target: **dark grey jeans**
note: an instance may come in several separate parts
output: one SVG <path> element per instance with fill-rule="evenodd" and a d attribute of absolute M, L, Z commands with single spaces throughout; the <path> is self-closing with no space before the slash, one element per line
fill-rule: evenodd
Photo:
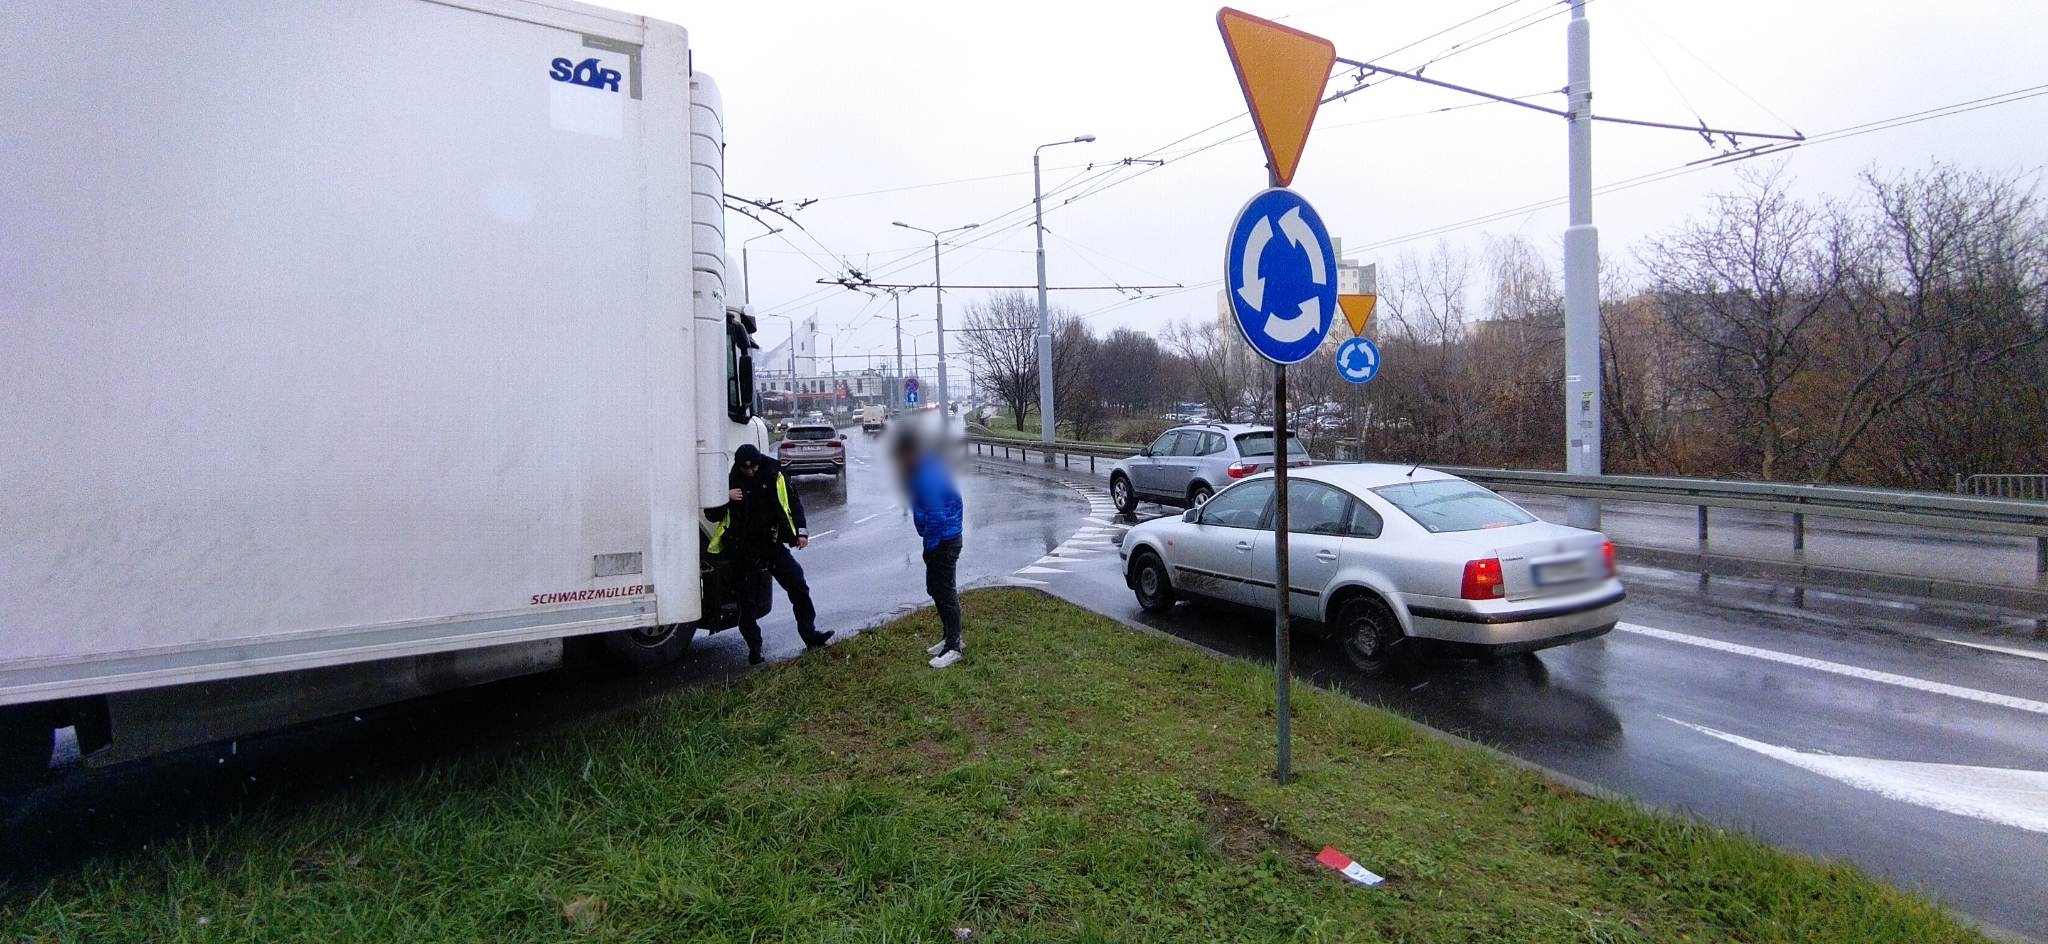
<path fill-rule="evenodd" d="M 937 547 L 924 552 L 923 557 L 926 568 L 926 588 L 934 603 L 944 628 L 944 641 L 948 649 L 959 649 L 961 645 L 961 611 L 957 588 L 957 564 L 962 548 L 962 539 L 952 538 L 941 542 Z"/>

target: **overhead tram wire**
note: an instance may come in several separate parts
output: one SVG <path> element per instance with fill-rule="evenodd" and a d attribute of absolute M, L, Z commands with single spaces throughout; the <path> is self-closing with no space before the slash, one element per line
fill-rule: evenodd
<path fill-rule="evenodd" d="M 1984 109 L 2048 96 L 2048 83 L 2044 83 L 1851 125 L 1810 136 L 1803 142 L 1787 145 L 1767 153 L 1826 144 L 1874 133 Z M 1360 245 L 1357 252 L 1375 251 L 1563 205 L 1567 198 L 1557 197 L 1419 230 L 1403 235 Z M 1605 183 L 1595 188 L 1595 193 L 1605 195 L 1655 183 L 1729 163 L 1725 161 L 1683 164 Z M 1089 318 L 1154 300 L 1217 286 L 1223 281 L 1218 279 L 1132 299 L 1127 299 L 1078 315 Z"/>
<path fill-rule="evenodd" d="M 1595 195 L 1603 195 L 1663 181 L 1740 160 L 1831 143 L 1877 132 L 2041 97 L 2048 96 L 2048 84 L 2042 84 L 1888 117 L 1815 134 L 1798 143 L 1791 143 L 1726 159 L 1677 165 L 1602 184 L 1595 188 Z M 1563 205 L 1567 198 L 1557 197 L 1533 202 L 1360 245 L 1357 252 L 1373 251 L 1433 237 Z"/>
<path fill-rule="evenodd" d="M 1254 129 L 1244 128 L 1218 140 L 1199 145 L 1186 153 L 1157 164 L 1143 167 L 1124 177 L 1114 180 L 1091 180 L 1082 183 L 1089 189 L 1050 208 L 1057 209 L 1144 176 L 1168 165 L 1249 135 Z M 1505 25 L 1482 32 L 1477 39 L 1454 44 L 1438 56 L 1435 61 L 1469 51 L 1557 15 L 1557 11 L 1541 10 L 1533 21 L 1527 15 L 1520 16 Z M 981 222 L 971 238 L 942 247 L 940 255 L 998 237 L 1030 224 L 1023 221 L 997 226 L 996 222 L 1030 208 L 1028 203 Z M 1161 152 L 1237 121 L 1248 119 L 1248 115 L 1240 110 L 1202 128 L 1139 154 L 1138 159 L 1151 158 Z M 1484 12 L 1391 51 L 1388 55 L 1396 54 L 1529 0 L 1510 0 Z M 914 263 L 913 253 L 891 261 L 865 274 L 872 278 L 893 274 Z M 771 312 L 809 304 L 830 295 L 831 289 L 826 288 L 774 305 Z M 1339 99 L 1378 82 L 1372 82 L 1324 99 L 1325 103 Z M 1347 63 L 1331 73 L 1332 79 L 1352 70 Z M 1116 171 L 1127 169 L 1127 164 L 1112 165 L 1110 176 Z M 1052 197 L 1059 188 L 1043 196 Z M 988 175 L 992 178 L 1010 175 Z"/>
<path fill-rule="evenodd" d="M 1033 204 L 1027 202 L 978 223 L 974 238 L 945 242 L 940 250 L 942 255 L 965 248 L 1028 224 L 1028 217 L 981 234 L 981 230 L 988 230 L 995 222 L 1027 212 Z M 928 250 L 917 249 L 860 273 L 868 280 L 895 275 L 923 262 L 928 256 Z M 834 287 L 826 287 L 774 304 L 767 309 L 768 313 L 777 314 L 817 302 L 833 294 Z M 1083 179 L 1089 172 L 1085 170 L 1048 192 L 1048 196 L 1058 193 L 1061 189 L 1085 185 L 1094 178 Z M 1096 174 L 1105 175 L 1123 169 L 1123 164 L 1114 164 Z M 840 289 L 856 288 L 854 284 L 841 284 Z M 826 273 L 836 279 L 840 273 Z"/>

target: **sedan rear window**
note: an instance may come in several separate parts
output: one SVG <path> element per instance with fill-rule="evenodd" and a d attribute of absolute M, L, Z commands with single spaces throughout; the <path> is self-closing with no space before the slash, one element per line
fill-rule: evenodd
<path fill-rule="evenodd" d="M 832 428 L 819 426 L 821 427 L 792 427 L 787 433 L 786 438 L 793 440 L 828 440 L 836 438 L 836 432 Z"/>
<path fill-rule="evenodd" d="M 1537 519 L 1485 488 L 1466 481 L 1445 479 L 1384 486 L 1374 491 L 1432 533 L 1464 531 L 1524 524 Z"/>

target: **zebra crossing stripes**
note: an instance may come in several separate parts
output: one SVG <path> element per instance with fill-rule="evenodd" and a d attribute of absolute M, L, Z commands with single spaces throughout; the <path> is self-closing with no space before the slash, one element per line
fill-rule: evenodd
<path fill-rule="evenodd" d="M 1067 567 L 1101 561 L 1118 550 L 1122 534 L 1129 528 L 1114 521 L 1118 512 L 1106 489 L 1098 485 L 1062 480 L 1058 484 L 1080 495 L 1088 504 L 1088 513 L 1062 543 L 1037 560 L 1011 574 L 1005 581 L 1015 584 L 1033 586 L 1046 586 L 1045 577 L 1070 573 Z"/>

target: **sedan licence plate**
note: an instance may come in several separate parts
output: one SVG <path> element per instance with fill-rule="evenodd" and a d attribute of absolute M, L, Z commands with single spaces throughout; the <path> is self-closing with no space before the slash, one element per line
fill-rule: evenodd
<path fill-rule="evenodd" d="M 1583 559 L 1558 561 L 1534 565 L 1532 569 L 1533 580 L 1539 586 L 1545 586 L 1582 581 L 1588 574 L 1587 560 Z"/>

